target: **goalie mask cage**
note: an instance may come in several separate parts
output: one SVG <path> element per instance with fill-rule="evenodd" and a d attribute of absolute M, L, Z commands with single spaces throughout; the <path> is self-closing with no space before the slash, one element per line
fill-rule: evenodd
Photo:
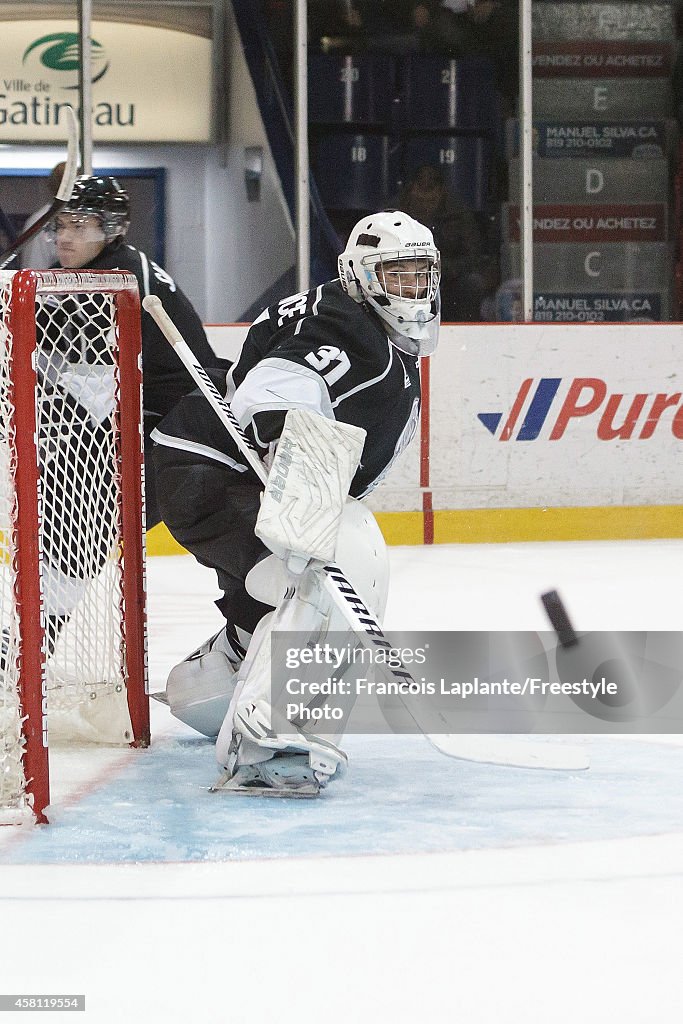
<path fill-rule="evenodd" d="M 144 580 L 142 382 L 139 302 L 135 278 L 126 272 L 0 272 L 0 824 L 46 819 L 50 799 L 48 745 L 100 743 L 145 746 L 149 743 Z"/>

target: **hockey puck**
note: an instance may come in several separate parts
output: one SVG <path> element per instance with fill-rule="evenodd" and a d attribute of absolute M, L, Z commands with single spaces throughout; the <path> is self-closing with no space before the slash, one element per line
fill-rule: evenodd
<path fill-rule="evenodd" d="M 557 635 L 560 645 L 565 649 L 578 643 L 578 639 L 563 603 L 557 591 L 553 590 L 540 595 L 542 602 L 551 624 Z"/>

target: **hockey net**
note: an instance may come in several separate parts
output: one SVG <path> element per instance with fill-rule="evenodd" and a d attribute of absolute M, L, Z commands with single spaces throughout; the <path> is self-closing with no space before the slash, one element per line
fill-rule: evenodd
<path fill-rule="evenodd" d="M 0 823 L 46 818 L 49 801 L 49 745 L 90 743 L 147 745 L 149 736 L 146 670 L 143 516 L 142 390 L 139 305 L 135 278 L 123 272 L 0 272 Z"/>

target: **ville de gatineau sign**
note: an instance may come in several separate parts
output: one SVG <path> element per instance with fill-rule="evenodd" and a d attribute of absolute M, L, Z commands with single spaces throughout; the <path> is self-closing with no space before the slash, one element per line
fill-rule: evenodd
<path fill-rule="evenodd" d="M 93 138 L 101 142 L 209 141 L 211 113 L 211 41 L 205 37 L 158 27 L 94 21 L 92 27 L 92 110 Z M 63 109 L 67 104 L 78 107 L 79 39 L 73 22 L 39 20 L 3 23 L 0 38 L 0 143 L 21 142 L 63 142 L 65 128 Z"/>

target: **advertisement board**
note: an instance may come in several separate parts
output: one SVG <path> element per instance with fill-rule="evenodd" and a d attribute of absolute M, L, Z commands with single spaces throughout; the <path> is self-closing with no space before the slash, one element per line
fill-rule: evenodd
<path fill-rule="evenodd" d="M 155 26 L 94 20 L 92 24 L 92 62 L 93 138 L 95 142 L 208 142 L 211 131 L 212 40 L 198 35 Z M 77 108 L 79 63 L 77 24 L 71 20 L 5 21 L 0 34 L 0 143 L 36 143 L 63 142 L 65 135 L 63 106 L 70 104 Z"/>
<path fill-rule="evenodd" d="M 531 325 L 444 327 L 442 342 L 433 358 L 430 395 L 430 478 L 435 508 L 463 508 L 683 504 L 683 370 L 680 363 L 681 325 L 551 325 Z"/>
<path fill-rule="evenodd" d="M 632 161 L 658 159 L 672 154 L 676 148 L 678 136 L 678 125 L 674 120 L 606 121 L 597 118 L 593 120 L 580 120 L 534 121 L 532 142 L 534 151 L 540 158 L 583 159 L 597 154 L 601 158 L 628 159 Z M 506 123 L 506 156 L 510 159 L 519 155 L 519 127 L 516 119 L 508 119 Z"/>
<path fill-rule="evenodd" d="M 437 353 L 422 363 L 423 409 L 419 433 L 366 503 L 375 511 L 386 536 L 395 543 L 594 537 L 683 536 L 683 394 L 683 370 L 680 357 L 683 335 L 682 324 L 470 324 L 442 326 Z M 235 359 L 245 332 L 244 327 L 211 327 L 210 336 L 215 352 Z"/>

